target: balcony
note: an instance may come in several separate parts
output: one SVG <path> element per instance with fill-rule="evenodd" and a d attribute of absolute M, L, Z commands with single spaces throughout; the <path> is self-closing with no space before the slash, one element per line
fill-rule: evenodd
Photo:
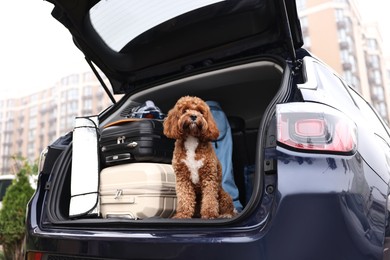
<path fill-rule="evenodd" d="M 301 28 L 302 32 L 302 33 L 304 36 L 308 36 L 309 34 L 308 26 L 307 28 L 306 26 Z"/>
<path fill-rule="evenodd" d="M 341 20 L 337 22 L 337 28 L 340 29 L 344 29 L 348 26 L 347 25 L 346 21 L 342 20 Z"/>
<path fill-rule="evenodd" d="M 91 115 L 92 113 L 92 109 L 83 109 L 82 111 L 82 115 Z"/>
<path fill-rule="evenodd" d="M 23 139 L 19 139 L 16 143 L 17 143 L 18 147 L 22 147 L 23 143 Z"/>
<path fill-rule="evenodd" d="M 13 129 L 9 129 L 8 127 L 8 129 L 6 128 L 3 133 L 6 135 L 7 134 L 13 134 L 14 132 L 14 130 Z"/>
<path fill-rule="evenodd" d="M 379 67 L 378 63 L 373 62 L 369 61 L 365 63 L 367 64 L 366 65 L 368 69 L 379 69 Z"/>
<path fill-rule="evenodd" d="M 352 64 L 349 62 L 343 62 L 342 67 L 343 65 L 343 69 L 344 71 L 348 71 L 352 70 Z"/>
<path fill-rule="evenodd" d="M 371 87 L 375 86 L 376 84 L 377 86 L 377 83 L 374 77 L 370 76 L 369 78 L 368 76 L 368 81 Z"/>
<path fill-rule="evenodd" d="M 342 50 L 348 49 L 349 45 L 347 41 L 340 41 L 339 45 Z"/>

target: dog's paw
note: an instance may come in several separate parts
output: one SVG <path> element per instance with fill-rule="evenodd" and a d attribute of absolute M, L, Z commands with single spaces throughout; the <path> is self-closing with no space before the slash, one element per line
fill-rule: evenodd
<path fill-rule="evenodd" d="M 221 218 L 231 218 L 235 215 L 227 213 L 226 214 L 222 214 L 218 217 Z"/>
<path fill-rule="evenodd" d="M 186 214 L 182 212 L 179 212 L 177 213 L 171 218 L 176 219 L 189 219 L 193 217 L 189 214 Z"/>
<path fill-rule="evenodd" d="M 204 219 L 215 219 L 219 217 L 220 216 L 214 216 L 206 215 L 202 215 L 201 218 Z"/>
<path fill-rule="evenodd" d="M 220 217 L 218 211 L 216 210 L 207 210 L 209 211 L 205 211 L 201 212 L 201 218 L 204 219 L 215 219 Z"/>

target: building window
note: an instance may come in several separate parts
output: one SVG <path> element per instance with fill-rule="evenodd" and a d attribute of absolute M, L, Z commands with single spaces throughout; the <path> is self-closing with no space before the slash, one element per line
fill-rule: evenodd
<path fill-rule="evenodd" d="M 7 108 L 13 108 L 14 106 L 14 100 L 7 100 L 7 105 L 6 103 Z"/>
<path fill-rule="evenodd" d="M 67 114 L 77 114 L 78 110 L 78 102 L 76 101 L 71 101 L 73 102 L 69 102 L 67 105 Z"/>
<path fill-rule="evenodd" d="M 30 117 L 33 117 L 37 115 L 38 113 L 38 107 L 36 106 L 34 106 L 30 108 Z"/>
<path fill-rule="evenodd" d="M 308 21 L 307 17 L 302 17 L 300 18 L 300 22 L 302 29 L 309 27 L 308 26 Z"/>
<path fill-rule="evenodd" d="M 68 100 L 77 100 L 78 98 L 78 89 L 74 88 L 73 89 L 69 89 L 67 92 Z"/>
<path fill-rule="evenodd" d="M 387 108 L 385 103 L 383 102 L 382 101 L 379 105 L 378 110 L 382 117 L 382 118 L 386 119 L 384 118 L 387 118 Z"/>
<path fill-rule="evenodd" d="M 67 93 L 68 92 L 64 91 L 62 92 L 61 93 L 61 102 L 65 102 L 67 99 Z"/>
<path fill-rule="evenodd" d="M 37 118 L 35 117 L 31 117 L 29 121 L 29 129 L 35 129 L 37 126 Z"/>
<path fill-rule="evenodd" d="M 13 122 L 11 121 L 7 122 L 6 121 L 5 130 L 11 132 L 13 129 Z"/>
<path fill-rule="evenodd" d="M 60 122 L 60 129 L 63 130 L 66 128 L 66 118 L 65 117 L 61 117 Z"/>
<path fill-rule="evenodd" d="M 376 55 L 370 55 L 369 60 L 370 64 L 373 68 L 377 68 L 381 67 L 379 65 L 379 57 Z"/>
<path fill-rule="evenodd" d="M 367 39 L 367 46 L 369 50 L 374 51 L 378 50 L 378 45 L 376 40 L 374 39 Z"/>
<path fill-rule="evenodd" d="M 27 153 L 29 158 L 33 158 L 35 154 L 34 152 L 35 150 L 34 142 L 29 142 L 28 144 L 28 148 Z"/>
<path fill-rule="evenodd" d="M 8 150 L 10 150 L 8 145 L 4 145 L 3 147 L 4 155 L 6 155 L 10 154 L 10 151 Z M 5 161 L 7 161 L 6 159 Z"/>
<path fill-rule="evenodd" d="M 64 86 L 68 85 L 68 81 L 69 81 L 68 77 L 65 77 L 61 79 L 61 85 L 66 85 Z"/>
<path fill-rule="evenodd" d="M 345 49 L 343 49 L 340 54 L 341 56 L 341 61 L 344 62 L 348 62 L 349 58 L 349 51 Z"/>
<path fill-rule="evenodd" d="M 30 101 L 30 102 L 34 103 L 32 102 L 37 102 L 39 99 L 39 95 L 37 94 L 35 94 L 31 96 Z"/>
<path fill-rule="evenodd" d="M 304 36 L 304 46 L 309 50 L 310 50 L 311 44 L 311 39 L 309 35 L 305 35 L 307 36 Z"/>
<path fill-rule="evenodd" d="M 91 72 L 85 72 L 82 77 L 83 77 L 83 82 L 87 82 L 93 80 L 94 78 L 94 74 Z"/>
<path fill-rule="evenodd" d="M 384 100 L 384 92 L 382 87 L 373 87 L 372 89 L 374 98 L 372 99 L 377 100 Z"/>
<path fill-rule="evenodd" d="M 61 106 L 60 110 L 61 108 L 60 113 L 61 117 L 66 115 L 67 111 L 66 110 L 66 103 L 62 103 L 64 104 L 61 104 Z"/>
<path fill-rule="evenodd" d="M 33 141 L 35 138 L 35 129 L 30 129 L 28 133 L 28 138 L 30 142 L 34 142 Z"/>
<path fill-rule="evenodd" d="M 85 99 L 84 102 L 83 108 L 84 110 L 88 110 L 92 109 L 92 100 L 90 99 Z"/>
<path fill-rule="evenodd" d="M 336 8 L 338 9 L 335 9 L 336 22 L 343 21 L 344 21 L 344 10 L 340 8 Z"/>
<path fill-rule="evenodd" d="M 382 84 L 381 74 L 379 70 L 375 70 L 373 74 L 374 78 L 375 84 L 380 85 Z"/>
<path fill-rule="evenodd" d="M 347 33 L 345 29 L 339 29 L 338 32 L 339 37 L 339 41 L 347 41 Z"/>
<path fill-rule="evenodd" d="M 354 55 L 349 55 L 349 61 L 351 65 L 351 70 L 352 72 L 356 72 L 357 70 L 356 65 L 357 63 Z"/>
<path fill-rule="evenodd" d="M 298 12 L 299 11 L 306 9 L 306 4 L 307 0 L 297 0 L 296 3 Z"/>
<path fill-rule="evenodd" d="M 344 71 L 343 76 L 344 74 L 344 78 L 347 83 L 352 86 L 356 89 L 358 90 L 359 89 L 359 85 L 357 79 L 353 74 L 351 70 L 347 70 L 349 71 Z"/>
<path fill-rule="evenodd" d="M 11 143 L 11 135 L 9 134 L 5 134 L 4 137 L 4 142 L 7 144 Z M 6 152 L 5 154 L 7 154 Z"/>
<path fill-rule="evenodd" d="M 83 95 L 87 97 L 91 96 L 92 94 L 92 86 L 88 85 L 89 86 L 85 86 L 83 89 Z"/>

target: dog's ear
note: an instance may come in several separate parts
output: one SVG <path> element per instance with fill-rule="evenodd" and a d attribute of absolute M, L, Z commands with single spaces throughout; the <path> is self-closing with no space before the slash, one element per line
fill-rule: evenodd
<path fill-rule="evenodd" d="M 169 111 L 167 116 L 164 120 L 163 125 L 163 134 L 169 138 L 175 139 L 179 139 L 180 138 L 180 134 L 178 128 L 178 123 L 179 117 L 178 112 L 175 107 Z"/>
<path fill-rule="evenodd" d="M 213 141 L 217 139 L 219 135 L 219 131 L 215 121 L 209 108 L 207 108 L 207 113 L 206 111 L 205 118 L 207 122 L 208 126 L 208 127 L 203 136 L 207 141 Z"/>

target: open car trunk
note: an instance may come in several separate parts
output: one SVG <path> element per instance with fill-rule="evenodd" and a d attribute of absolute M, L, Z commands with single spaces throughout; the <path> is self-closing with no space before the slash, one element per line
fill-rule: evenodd
<path fill-rule="evenodd" d="M 240 200 L 245 209 L 233 219 L 219 219 L 210 221 L 199 219 L 191 219 L 187 222 L 203 224 L 227 223 L 240 219 L 251 212 L 251 205 L 260 201 L 263 187 L 263 177 L 262 165 L 265 134 L 270 121 L 275 103 L 280 102 L 287 96 L 286 89 L 287 81 L 290 71 L 283 61 L 269 57 L 256 58 L 251 62 L 227 64 L 222 68 L 199 72 L 195 74 L 151 87 L 125 96 L 122 101 L 105 113 L 100 122 L 100 127 L 112 122 L 126 118 L 132 108 L 148 100 L 153 100 L 160 109 L 166 113 L 171 109 L 179 98 L 186 95 L 198 96 L 204 100 L 213 100 L 219 103 L 227 116 L 232 130 L 233 148 L 233 162 L 234 178 L 240 194 Z M 177 220 L 166 218 L 154 218 L 131 220 L 108 218 L 104 219 L 99 215 L 93 214 L 76 218 L 69 217 L 69 213 L 72 155 L 72 145 L 70 145 L 57 161 L 53 171 L 58 172 L 50 178 L 51 187 L 57 187 L 51 190 L 54 196 L 49 196 L 47 217 L 50 223 L 77 225 L 81 223 L 85 224 L 98 225 L 113 223 L 127 224 L 158 223 L 176 223 Z M 254 179 L 244 175 L 244 167 L 253 167 L 254 173 Z"/>

